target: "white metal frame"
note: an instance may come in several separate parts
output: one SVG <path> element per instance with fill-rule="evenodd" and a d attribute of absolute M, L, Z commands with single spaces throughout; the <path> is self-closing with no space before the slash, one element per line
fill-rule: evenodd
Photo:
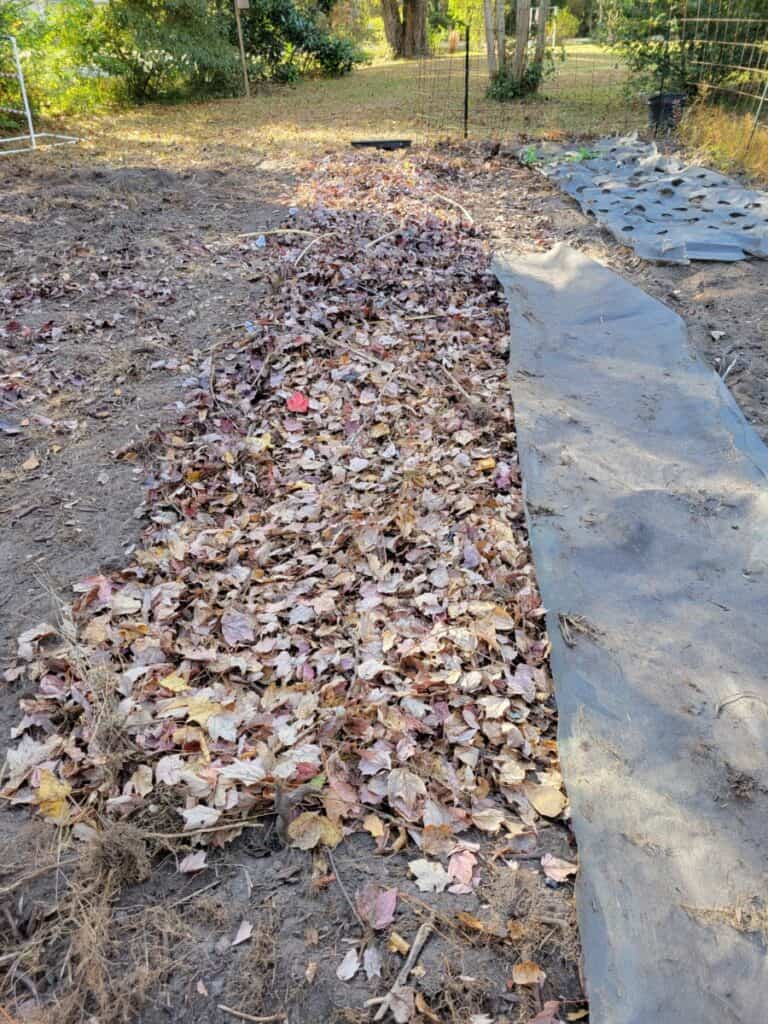
<path fill-rule="evenodd" d="M 0 137 L 0 157 L 17 153 L 30 152 L 40 148 L 39 140 L 45 140 L 42 144 L 46 147 L 67 145 L 76 143 L 80 141 L 77 137 L 46 132 L 36 132 L 27 93 L 17 42 L 15 36 L 0 36 L 0 41 L 5 40 L 10 42 L 16 74 L 18 81 L 23 105 L 23 109 L 19 109 L 6 107 L 0 108 L 6 112 L 24 115 L 29 133 L 21 135 L 6 137 Z M 10 149 L 5 146 L 14 143 L 26 143 Z"/>

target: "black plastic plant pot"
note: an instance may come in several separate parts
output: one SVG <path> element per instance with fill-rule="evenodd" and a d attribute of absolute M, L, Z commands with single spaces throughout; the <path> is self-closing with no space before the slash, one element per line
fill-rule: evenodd
<path fill-rule="evenodd" d="M 648 100 L 650 126 L 656 128 L 674 128 L 679 122 L 688 98 L 685 93 L 673 92 L 662 92 L 650 96 Z"/>

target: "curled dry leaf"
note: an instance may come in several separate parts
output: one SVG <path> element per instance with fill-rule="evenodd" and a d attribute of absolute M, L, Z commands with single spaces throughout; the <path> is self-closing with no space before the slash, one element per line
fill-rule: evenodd
<path fill-rule="evenodd" d="M 336 976 L 343 981 L 349 981 L 357 974 L 361 966 L 361 962 L 356 948 L 351 948 L 346 954 L 336 970 Z"/>
<path fill-rule="evenodd" d="M 451 883 L 451 877 L 439 862 L 431 862 L 425 859 L 419 859 L 409 862 L 409 869 L 415 879 L 418 889 L 423 892 L 442 892 Z"/>
<path fill-rule="evenodd" d="M 512 975 L 512 979 L 515 985 L 525 986 L 530 985 L 541 985 L 546 979 L 546 974 L 540 966 L 533 961 L 528 960 L 517 963 L 513 968 Z"/>
<path fill-rule="evenodd" d="M 338 826 L 325 816 L 315 812 L 303 812 L 288 825 L 287 832 L 291 841 L 290 845 L 301 850 L 310 850 L 320 845 L 335 848 L 344 836 Z"/>
<path fill-rule="evenodd" d="M 578 865 L 557 857 L 549 853 L 545 853 L 541 859 L 541 865 L 547 877 L 558 882 L 564 882 L 569 876 L 574 875 L 578 872 Z"/>

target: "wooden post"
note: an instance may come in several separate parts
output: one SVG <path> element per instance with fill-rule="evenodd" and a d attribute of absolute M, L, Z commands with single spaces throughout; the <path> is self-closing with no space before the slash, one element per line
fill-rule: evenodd
<path fill-rule="evenodd" d="M 244 87 L 245 96 L 250 98 L 250 90 L 245 49 L 244 44 L 240 13 L 241 6 L 244 10 L 249 8 L 249 4 L 248 0 L 234 0 L 234 5 L 235 15 L 243 73 Z"/>

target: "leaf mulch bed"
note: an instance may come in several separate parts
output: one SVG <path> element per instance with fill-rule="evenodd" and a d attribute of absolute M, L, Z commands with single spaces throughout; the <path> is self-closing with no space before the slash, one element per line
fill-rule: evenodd
<path fill-rule="evenodd" d="M 26 804 L 90 847 L 118 820 L 176 853 L 181 874 L 204 872 L 210 856 L 252 828 L 271 828 L 275 843 L 328 858 L 330 883 L 340 875 L 335 862 L 357 831 L 373 856 L 407 855 L 408 887 L 386 887 L 370 881 L 345 896 L 360 933 L 333 965 L 338 986 L 365 978 L 375 996 L 370 1012 L 377 1019 L 440 1020 L 419 987 L 418 946 L 443 919 L 436 913 L 408 943 L 397 931 L 397 915 L 410 886 L 428 909 L 443 893 L 469 898 L 491 877 L 511 887 L 522 859 L 548 887 L 570 895 L 576 864 L 548 853 L 530 853 L 546 829 L 567 830 L 568 806 L 557 761 L 556 716 L 543 615 L 526 537 L 505 358 L 508 324 L 503 297 L 489 270 L 489 241 L 418 155 L 361 154 L 328 157 L 313 166 L 284 227 L 242 237 L 243 258 L 258 256 L 270 292 L 231 338 L 218 341 L 188 380 L 176 428 L 155 440 L 156 459 L 147 483 L 146 531 L 124 570 L 79 581 L 74 602 L 56 625 L 43 623 L 25 632 L 7 681 L 27 688 L 1 791 L 10 804 Z M 584 1020 L 583 1000 L 565 1001 L 521 922 L 484 903 L 482 913 L 457 912 L 451 926 L 508 949 L 508 982 L 495 1001 L 504 1011 L 466 1015 L 473 1022 Z M 415 972 L 381 991 L 382 964 L 410 952 Z M 244 918 L 231 945 L 252 942 L 253 925 Z M 127 449 L 119 457 L 138 463 L 140 453 Z M 578 949 L 563 951 L 574 972 Z"/>

